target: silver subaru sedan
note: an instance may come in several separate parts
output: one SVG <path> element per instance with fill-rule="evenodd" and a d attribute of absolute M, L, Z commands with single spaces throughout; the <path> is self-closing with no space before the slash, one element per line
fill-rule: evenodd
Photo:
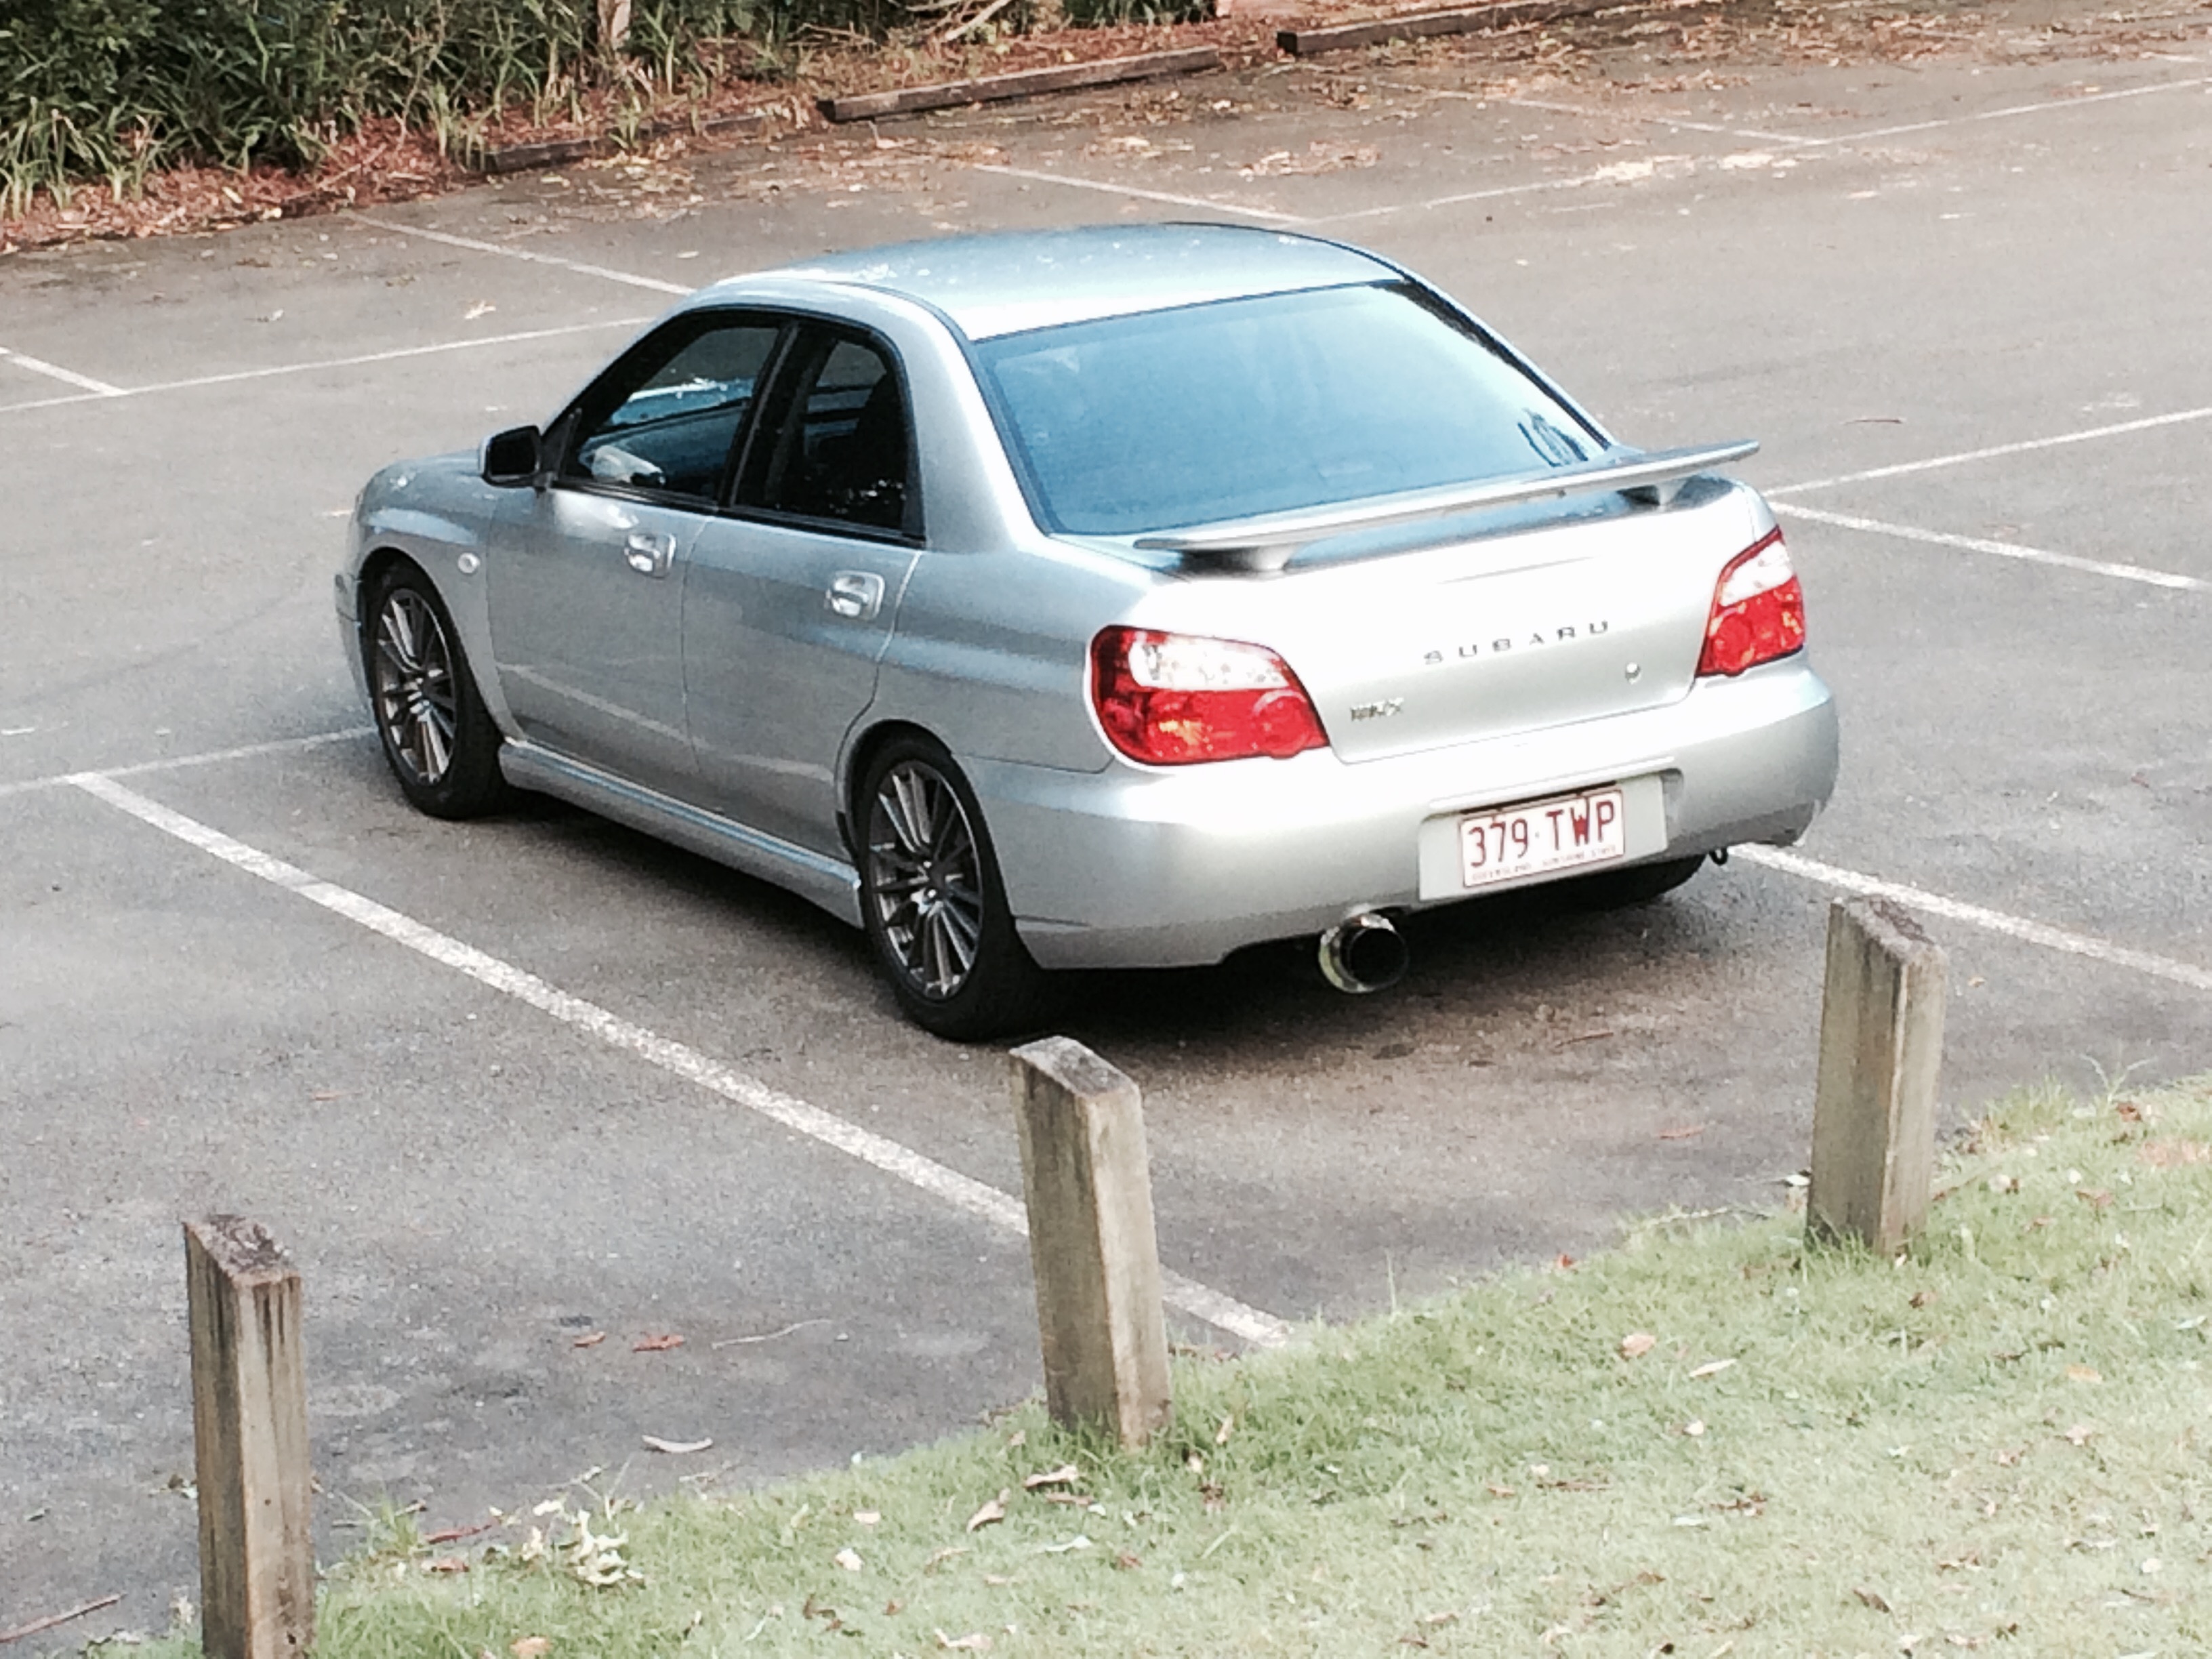
<path fill-rule="evenodd" d="M 899 1006 L 930 1031 L 969 1040 L 1032 1023 L 1059 969 L 1206 964 L 1256 941 L 1311 938 L 1330 981 L 1354 992 L 1388 985 L 1406 965 L 1395 916 L 1535 883 L 1571 882 L 1595 903 L 1649 902 L 1735 843 L 1794 842 L 1829 797 L 1838 761 L 1832 695 L 1808 664 L 1802 588 L 1767 505 L 1714 470 L 1753 451 L 1748 441 L 1652 453 L 1619 442 L 1474 317 L 1397 264 L 1336 242 L 1241 227 L 1173 225 L 959 238 L 855 252 L 707 287 L 648 329 L 544 424 L 498 433 L 479 451 L 387 467 L 362 493 L 336 594 L 344 643 L 402 792 L 436 817 L 484 814 L 514 787 L 558 796 L 796 891 L 868 933 Z"/>

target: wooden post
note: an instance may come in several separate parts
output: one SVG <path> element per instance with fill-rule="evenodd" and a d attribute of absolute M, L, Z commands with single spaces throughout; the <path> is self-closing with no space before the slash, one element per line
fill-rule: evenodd
<path fill-rule="evenodd" d="M 1830 912 L 1808 1200 L 1808 1229 L 1817 1238 L 1856 1238 L 1884 1255 L 1899 1249 L 1925 1220 L 1933 1179 L 1936 1085 L 1942 1042 L 1947 971 L 1946 956 L 1906 910 L 1883 897 L 1835 900 Z"/>
<path fill-rule="evenodd" d="M 313 1630 L 314 1561 L 311 1528 L 311 1470 L 301 1325 L 301 1276 L 263 1226 L 238 1216 L 217 1216 L 185 1224 L 198 1510 L 204 1654 L 210 1659 L 295 1659 L 312 1647 Z"/>
<path fill-rule="evenodd" d="M 1012 1051 L 1012 1088 L 1018 1120 L 1048 1404 L 1054 1419 L 1066 1426 L 1084 1421 L 1103 1425 L 1126 1446 L 1140 1445 L 1170 1420 L 1171 1401 L 1161 1286 L 1139 1091 L 1133 1080 L 1077 1042 L 1052 1036 Z"/>

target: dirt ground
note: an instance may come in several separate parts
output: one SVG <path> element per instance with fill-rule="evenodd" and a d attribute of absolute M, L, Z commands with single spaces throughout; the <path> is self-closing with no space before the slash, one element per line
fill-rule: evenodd
<path fill-rule="evenodd" d="M 1639 0 L 1577 19 L 1345 52 L 1319 60 L 1323 100 L 1364 108 L 1389 96 L 1368 84 L 1371 68 L 1449 62 L 1469 89 L 1504 97 L 1569 91 L 1580 99 L 1718 88 L 1740 82 L 1747 66 L 1899 64 L 1946 58 L 2000 65 L 2099 58 L 2121 62 L 2172 55 L 2200 34 L 2205 8 L 2191 4 L 2098 9 L 2055 0 L 1970 7 L 1848 0 Z M 944 44 L 924 33 L 872 44 L 830 34 L 804 41 L 772 74 L 737 61 L 672 94 L 652 97 L 601 89 L 585 97 L 579 118 L 538 120 L 520 107 L 483 118 L 471 136 L 488 150 L 678 123 L 691 129 L 581 164 L 586 198 L 649 216 L 684 202 L 690 166 L 714 154 L 751 161 L 760 191 L 845 187 L 895 167 L 904 141 L 884 141 L 878 123 L 841 129 L 823 118 L 820 99 L 1210 44 L 1232 70 L 1290 64 L 1275 42 L 1278 30 L 1391 15 L 1396 9 L 1347 0 L 1247 0 L 1204 23 L 1049 30 Z M 92 184 L 0 222 L 0 253 L 88 240 L 144 238 L 396 203 L 464 189 L 484 176 L 470 155 L 449 152 L 428 130 L 379 118 L 341 139 L 315 168 L 181 167 L 154 176 L 137 195 Z M 1134 85 L 1127 112 L 1146 127 L 1191 123 L 1224 111 L 1166 81 Z M 1364 165 L 1358 154 L 1268 157 L 1268 168 L 1287 173 Z M 740 111 L 762 114 L 765 126 L 734 142 L 704 132 L 708 121 Z M 1097 120 L 1097 100 L 1085 100 L 1071 121 Z"/>

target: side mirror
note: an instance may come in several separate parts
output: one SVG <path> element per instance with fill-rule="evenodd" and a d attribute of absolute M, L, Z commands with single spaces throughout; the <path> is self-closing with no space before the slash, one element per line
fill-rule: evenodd
<path fill-rule="evenodd" d="M 543 441 L 539 430 L 533 425 L 505 429 L 484 441 L 480 457 L 480 473 L 486 483 L 497 486 L 514 486 L 536 483 L 541 470 Z"/>

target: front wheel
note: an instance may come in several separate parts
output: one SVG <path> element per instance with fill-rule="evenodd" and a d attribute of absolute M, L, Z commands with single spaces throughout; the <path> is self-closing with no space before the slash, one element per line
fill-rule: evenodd
<path fill-rule="evenodd" d="M 479 816 L 498 806 L 506 789 L 496 763 L 501 736 L 485 708 L 448 613 L 425 575 L 404 563 L 382 574 L 370 589 L 364 638 L 372 711 L 386 757 L 410 804 L 428 815 L 453 820 Z"/>
<path fill-rule="evenodd" d="M 861 838 L 860 858 L 864 924 L 898 1003 L 910 1019 L 938 1036 L 972 1042 L 1021 1030 L 1042 1008 L 1045 977 L 1018 939 L 978 805 L 964 779 L 941 747 L 918 738 L 899 738 L 878 752 L 866 769 L 856 799 Z"/>

